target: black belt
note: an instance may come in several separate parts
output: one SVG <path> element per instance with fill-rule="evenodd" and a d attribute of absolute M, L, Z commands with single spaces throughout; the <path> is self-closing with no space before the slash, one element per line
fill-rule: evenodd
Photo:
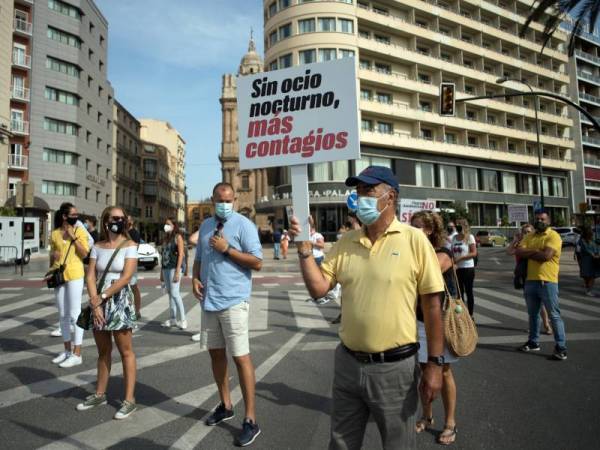
<path fill-rule="evenodd" d="M 358 352 L 350 349 L 342 343 L 342 347 L 359 362 L 367 364 L 370 363 L 382 363 L 399 361 L 410 357 L 416 354 L 419 348 L 419 343 L 414 343 L 408 344 L 381 352 L 375 353 Z"/>

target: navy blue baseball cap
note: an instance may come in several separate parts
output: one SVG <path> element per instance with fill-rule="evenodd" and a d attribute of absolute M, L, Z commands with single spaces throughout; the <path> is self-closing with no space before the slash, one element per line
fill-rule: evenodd
<path fill-rule="evenodd" d="M 380 166 L 369 166 L 357 175 L 356 176 L 348 177 L 345 182 L 346 186 L 356 186 L 360 183 L 364 183 L 370 185 L 376 185 L 382 183 L 388 184 L 399 193 L 399 184 L 393 172 L 388 167 Z"/>

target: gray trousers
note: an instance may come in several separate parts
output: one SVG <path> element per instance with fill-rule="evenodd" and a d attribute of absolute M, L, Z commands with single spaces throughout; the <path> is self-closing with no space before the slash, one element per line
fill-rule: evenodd
<path fill-rule="evenodd" d="M 329 450 L 352 450 L 361 448 L 368 419 L 372 415 L 380 432 L 383 448 L 387 450 L 410 450 L 416 448 L 415 418 L 418 405 L 418 392 L 417 387 L 419 374 L 415 356 L 397 362 L 364 364 L 359 362 L 338 344 L 335 354 L 335 363 L 332 398 L 333 402 L 331 421 L 331 437 Z"/>

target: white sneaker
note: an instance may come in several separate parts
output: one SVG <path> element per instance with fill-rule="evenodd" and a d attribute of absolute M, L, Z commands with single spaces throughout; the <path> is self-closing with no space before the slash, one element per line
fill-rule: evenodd
<path fill-rule="evenodd" d="M 52 363 L 55 364 L 59 364 L 65 361 L 71 355 L 70 352 L 64 351 L 52 360 Z"/>
<path fill-rule="evenodd" d="M 59 326 L 58 328 L 56 328 L 50 332 L 50 336 L 53 337 L 61 337 L 62 335 L 62 333 Z"/>
<path fill-rule="evenodd" d="M 188 323 L 187 325 L 187 321 L 185 319 L 179 322 L 178 321 L 178 325 L 181 330 L 183 330 L 187 329 Z"/>
<path fill-rule="evenodd" d="M 199 333 L 195 334 L 191 337 L 192 342 L 193 341 L 196 342 L 200 342 L 201 338 L 201 334 Z"/>
<path fill-rule="evenodd" d="M 588 291 L 586 291 L 585 295 L 589 297 L 595 297 L 595 294 L 590 290 Z"/>
<path fill-rule="evenodd" d="M 161 324 L 162 327 L 169 328 L 175 325 L 176 322 L 173 320 L 169 319 L 165 321 Z"/>
<path fill-rule="evenodd" d="M 59 364 L 59 367 L 64 368 L 70 368 L 82 364 L 82 357 L 74 354 L 71 354 L 65 361 Z"/>

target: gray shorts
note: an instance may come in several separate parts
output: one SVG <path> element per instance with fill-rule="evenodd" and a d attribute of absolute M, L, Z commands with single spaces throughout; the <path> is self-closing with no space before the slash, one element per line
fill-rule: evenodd
<path fill-rule="evenodd" d="M 201 333 L 201 343 L 209 349 L 220 349 L 227 348 L 233 357 L 243 356 L 249 354 L 249 303 L 246 300 L 223 311 L 206 311 L 202 310 Z"/>

